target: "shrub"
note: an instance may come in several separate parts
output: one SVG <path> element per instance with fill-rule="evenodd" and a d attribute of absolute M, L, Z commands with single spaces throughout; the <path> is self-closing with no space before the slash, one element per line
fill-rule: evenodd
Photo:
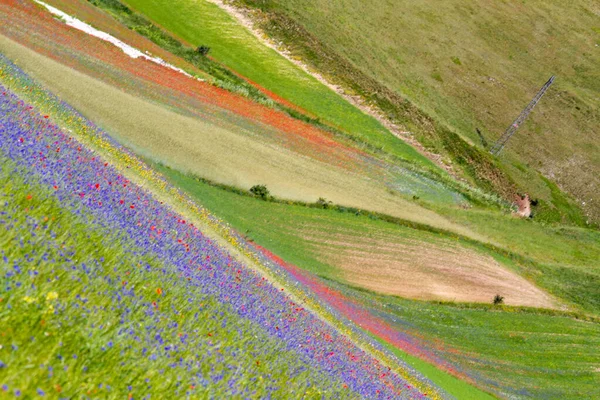
<path fill-rule="evenodd" d="M 250 192 L 255 196 L 260 198 L 264 200 L 268 200 L 270 197 L 270 193 L 266 186 L 264 185 L 254 185 L 254 186 L 250 188 Z"/>
<path fill-rule="evenodd" d="M 499 305 L 504 303 L 504 297 L 498 294 L 494 296 L 493 303 L 495 305 Z"/>
<path fill-rule="evenodd" d="M 321 197 L 317 200 L 316 204 L 319 206 L 319 207 L 324 209 L 328 209 L 331 207 L 332 203 L 331 201 L 327 201 L 325 198 Z"/>
<path fill-rule="evenodd" d="M 196 52 L 203 56 L 207 56 L 210 51 L 210 47 L 202 45 L 198 47 L 197 46 Z"/>

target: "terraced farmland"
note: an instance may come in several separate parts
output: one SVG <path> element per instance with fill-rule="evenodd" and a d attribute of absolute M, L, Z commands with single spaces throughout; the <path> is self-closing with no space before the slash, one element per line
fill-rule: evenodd
<path fill-rule="evenodd" d="M 355 396 L 362 395 L 423 397 L 414 384 L 394 373 L 334 330 L 330 325 L 300 305 L 272 281 L 234 257 L 171 209 L 112 167 L 99 155 L 59 128 L 29 105 L 2 86 L 2 175 L 5 235 L 3 239 L 4 281 L 3 325 L 12 340 L 2 358 L 3 391 L 11 391 L 15 396 L 51 393 L 108 395 L 157 394 L 168 396 L 192 396 L 210 393 L 226 396 Z M 121 150 L 92 125 L 86 124 L 85 135 L 118 154 Z M 86 121 L 55 99 L 53 104 L 79 124 Z M 19 373 L 35 354 L 38 371 L 25 377 Z M 24 83 L 28 80 L 8 63 L 3 72 Z M 416 381 L 417 387 L 430 387 L 426 380 Z M 292 376 L 299 386 L 284 384 Z M 315 361 L 323 362 L 319 373 Z M 311 368 L 302 367 L 310 359 Z M 372 379 L 383 379 L 380 386 Z M 238 357 L 243 351 L 245 362 Z"/>
<path fill-rule="evenodd" d="M 245 16 L 293 49 L 297 64 L 273 49 L 216 1 L 160 0 L 0 0 L 0 373 L 0 398 L 369 398 L 382 399 L 595 398 L 600 396 L 600 233 L 551 176 L 543 176 L 512 153 L 506 160 L 494 159 L 456 127 L 471 126 L 462 107 L 448 120 L 453 102 L 442 100 L 434 113 L 425 106 L 434 93 L 425 85 L 417 106 L 378 84 L 388 81 L 393 68 L 360 82 L 382 88 L 370 94 L 352 80 L 364 59 L 340 75 L 340 53 L 323 64 L 319 29 L 309 25 L 314 10 L 297 0 L 281 6 L 278 1 L 234 1 L 254 7 Z M 364 101 L 416 134 L 409 135 L 363 111 L 299 65 L 332 66 L 326 77 L 365 97 Z M 534 189 L 533 218 L 520 218 L 512 201 L 528 182 Z M 348 0 L 321 6 L 327 12 Z M 298 29 L 294 40 L 288 40 L 289 29 Z M 423 44 L 415 39 L 411 52 Z"/>
<path fill-rule="evenodd" d="M 95 52 L 98 40 L 64 27 L 49 16 L 40 28 L 27 24 L 29 10 L 24 7 L 21 26 L 14 16 L 10 27 L 5 24 L 6 33 L 43 52 L 48 42 L 35 33 L 35 29 L 66 35 L 63 50 L 52 48 L 52 58 L 62 53 L 63 61 L 87 74 L 79 74 L 8 40 L 3 40 L 3 51 L 19 59 L 20 65 L 86 114 L 114 133 L 116 137 L 139 152 L 176 167 L 220 182 L 247 187 L 260 182 L 267 183 L 273 192 L 283 197 L 312 201 L 324 196 L 341 204 L 373 209 L 467 233 L 457 226 L 448 225 L 442 218 L 390 192 L 399 192 L 407 197 L 418 196 L 435 201 L 461 202 L 461 195 L 439 183 L 408 169 L 395 166 L 355 149 L 341 145 L 323 132 L 285 116 L 275 114 L 265 107 L 261 108 L 240 97 L 236 97 L 181 75 L 128 57 L 115 48 L 105 44 L 102 53 Z M 198 88 L 189 95 L 194 97 L 187 106 L 189 99 L 172 90 L 182 88 L 173 81 L 181 80 Z M 166 85 L 169 90 L 158 98 L 155 91 L 164 73 L 171 76 Z M 228 107 L 242 110 L 242 118 L 219 108 L 215 117 L 215 107 L 228 101 L 232 102 Z M 172 100 L 163 108 L 142 99 L 149 93 L 153 101 Z M 82 44 L 74 58 L 71 46 L 73 36 Z M 83 99 L 80 94 L 83 87 L 91 94 Z M 149 79 L 152 86 L 141 93 L 138 88 L 148 86 Z M 110 76 L 108 83 L 95 80 L 88 75 L 104 80 Z M 133 93 L 124 93 L 111 85 L 115 85 Z M 373 193 L 368 201 L 361 193 Z M 315 151 L 315 145 L 328 150 Z M 198 92 L 204 94 L 198 102 Z M 139 81 L 139 74 L 147 79 Z M 122 66 L 115 70 L 114 63 Z"/>
<path fill-rule="evenodd" d="M 481 226 L 493 230 L 499 239 L 514 251 L 533 257 L 535 264 L 523 263 L 455 237 L 426 232 L 348 212 L 269 202 L 213 186 L 165 167 L 155 166 L 175 184 L 185 190 L 235 227 L 248 239 L 278 254 L 286 261 L 302 268 L 323 279 L 312 283 L 329 302 L 393 349 L 401 357 L 437 382 L 446 382 L 458 398 L 483 398 L 442 375 L 432 364 L 503 397 L 587 397 L 596 392 L 598 354 L 595 350 L 598 344 L 600 326 L 596 317 L 586 321 L 582 315 L 532 308 L 491 306 L 494 293 L 504 294 L 506 304 L 527 305 L 526 298 L 518 279 L 510 280 L 515 271 L 527 276 L 548 291 L 578 303 L 573 307 L 597 314 L 598 287 L 597 282 L 598 233 L 576 230 L 548 231 L 546 227 L 527 224 L 520 225 L 510 216 L 480 217 Z M 484 265 L 473 265 L 473 259 L 492 260 L 496 274 L 501 273 L 504 279 L 483 298 L 477 297 L 486 291 Z M 362 257 L 356 269 L 349 270 L 342 257 L 347 254 Z M 461 278 L 472 279 L 471 290 L 456 283 Z M 443 285 L 453 290 L 442 295 L 431 290 Z M 437 298 L 438 302 L 412 301 L 405 298 Z M 328 243 L 341 234 L 346 238 L 342 243 Z M 384 238 L 386 251 L 373 246 Z M 440 268 L 425 279 L 418 274 Z M 447 257 L 457 251 L 464 252 L 460 258 Z M 521 234 L 511 234 L 516 226 L 522 230 Z M 396 255 L 414 245 L 408 254 Z M 484 304 L 461 303 L 461 301 L 479 301 Z M 462 261 L 473 269 L 461 268 Z M 538 244 L 539 252 L 532 249 L 533 243 Z M 380 293 L 398 294 L 403 298 L 386 295 Z M 541 294 L 542 302 L 547 300 L 546 294 Z"/>

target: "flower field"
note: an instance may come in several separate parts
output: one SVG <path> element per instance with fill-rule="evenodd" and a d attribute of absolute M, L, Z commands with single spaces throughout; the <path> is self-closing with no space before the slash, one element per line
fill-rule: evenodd
<path fill-rule="evenodd" d="M 552 179 L 539 175 L 548 185 L 552 202 L 542 196 L 532 206 L 533 218 L 516 218 L 509 193 L 493 182 L 502 180 L 507 160 L 476 157 L 478 144 L 461 143 L 460 135 L 437 123 L 405 101 L 400 114 L 420 142 L 418 151 L 378 122 L 379 92 L 363 99 L 376 108 L 367 111 L 346 99 L 354 93 L 324 84 L 314 70 L 300 67 L 312 57 L 287 59 L 215 0 L 0 0 L 0 398 L 103 399 L 256 399 L 383 399 L 600 398 L 600 245 L 600 231 L 577 222 L 579 212 Z M 558 216 L 571 209 L 568 220 L 551 220 L 549 205 Z M 419 137 L 422 125 L 431 128 L 432 137 Z M 445 151 L 421 154 L 422 146 Z M 250 188 L 258 185 L 267 188 L 265 196 Z M 527 188 L 508 179 L 513 190 Z M 479 172 L 492 183 L 481 185 Z M 464 159 L 453 156 L 469 148 Z"/>
<path fill-rule="evenodd" d="M 235 234 L 228 234 L 229 247 L 208 235 L 162 200 L 169 196 L 184 198 L 181 194 L 70 107 L 33 84 L 19 69 L 3 58 L 0 80 L 21 83 L 33 103 L 24 102 L 5 86 L 0 86 L 1 223 L 0 360 L 0 393 L 16 396 L 86 397 L 109 398 L 219 397 L 400 398 L 445 397 L 435 386 L 392 356 L 374 357 L 384 351 L 375 343 L 356 343 L 353 332 L 343 333 L 310 309 L 319 309 L 315 296 L 295 282 L 294 294 L 232 252 L 234 247 L 243 252 L 246 247 Z M 196 207 L 205 223 L 229 232 L 219 221 Z M 74 134 L 56 125 L 54 119 L 76 130 Z M 153 195 L 146 187 L 160 187 L 162 195 Z M 132 172 L 145 179 L 145 186 L 132 177 Z M 54 111 L 50 114 L 39 113 L 39 106 Z"/>
<path fill-rule="evenodd" d="M 64 99 L 69 88 L 74 92 L 67 101 L 75 107 L 88 115 L 137 151 L 148 154 L 183 171 L 192 171 L 207 178 L 229 184 L 270 179 L 269 186 L 287 197 L 296 198 L 311 191 L 310 201 L 323 196 L 345 203 L 358 202 L 346 188 L 349 184 L 341 181 L 351 176 L 363 186 L 366 179 L 373 188 L 364 190 L 377 191 L 381 210 L 400 210 L 412 206 L 405 203 L 392 207 L 388 204 L 416 196 L 424 200 L 458 204 L 467 202 L 460 188 L 440 182 L 413 164 L 392 162 L 381 155 L 373 155 L 353 142 L 238 95 L 145 60 L 132 59 L 115 46 L 68 26 L 56 19 L 44 8 L 27 1 L 18 1 L 7 4 L 0 1 L 0 33 L 35 52 L 118 90 L 159 106 L 165 115 L 146 126 L 131 121 L 131 115 L 157 114 L 144 108 L 139 109 L 128 103 L 121 106 L 134 111 L 124 116 L 106 109 L 106 102 L 95 103 L 93 98 L 82 102 L 76 78 L 68 79 L 68 88 L 62 88 L 55 72 L 45 84 L 56 85 L 51 89 Z M 281 169 L 288 168 L 295 172 L 302 168 L 307 171 L 290 179 L 288 173 L 282 177 L 274 175 L 272 167 L 267 171 L 259 170 L 265 158 L 275 160 L 276 156 Z M 103 26 L 117 34 L 122 25 L 106 16 L 102 19 L 90 15 L 90 24 Z M 323 176 L 299 187 L 302 176 L 317 174 L 327 176 L 327 185 L 316 186 Z M 117 37 L 133 45 L 144 38 L 130 31 Z M 241 165 L 235 179 L 224 172 L 233 163 Z M 241 146 L 246 150 L 244 156 L 231 157 L 231 150 Z M 182 116 L 189 117 L 194 123 L 178 123 Z M 117 102 L 113 94 L 104 92 L 102 96 Z M 78 0 L 63 1 L 76 8 Z M 406 213 L 405 217 L 425 214 L 421 212 Z M 286 167 L 292 163 L 301 164 L 297 168 Z M 252 160 L 248 154 L 259 153 Z M 367 204 L 353 204 L 363 209 Z M 391 197 L 389 191 L 402 196 Z M 202 146 L 198 145 L 198 137 L 203 140 Z"/>

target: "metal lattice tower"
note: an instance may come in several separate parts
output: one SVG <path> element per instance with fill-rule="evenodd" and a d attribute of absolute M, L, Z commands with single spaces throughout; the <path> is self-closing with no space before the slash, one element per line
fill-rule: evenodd
<path fill-rule="evenodd" d="M 554 81 L 556 76 L 552 76 L 540 90 L 537 94 L 525 109 L 521 113 L 518 117 L 509 127 L 501 137 L 494 144 L 490 150 L 490 154 L 497 155 L 502 151 L 508 141 L 527 118 L 532 110 L 537 104 Z"/>

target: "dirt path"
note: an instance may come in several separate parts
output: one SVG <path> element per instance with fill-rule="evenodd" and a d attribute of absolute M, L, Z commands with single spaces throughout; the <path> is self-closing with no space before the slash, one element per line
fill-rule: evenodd
<path fill-rule="evenodd" d="M 238 21 L 242 25 L 247 29 L 264 45 L 274 50 L 323 84 L 337 93 L 360 110 L 376 119 L 396 137 L 409 144 L 421 154 L 449 173 L 456 179 L 460 179 L 455 172 L 451 165 L 444 163 L 440 155 L 427 151 L 421 143 L 415 139 L 412 133 L 404 129 L 390 120 L 377 108 L 370 105 L 360 96 L 348 94 L 343 87 L 332 83 L 319 73 L 300 60 L 293 56 L 291 52 L 286 47 L 284 43 L 276 42 L 267 36 L 257 25 L 254 21 L 251 10 L 236 7 L 221 0 L 207 0 L 223 9 Z"/>

